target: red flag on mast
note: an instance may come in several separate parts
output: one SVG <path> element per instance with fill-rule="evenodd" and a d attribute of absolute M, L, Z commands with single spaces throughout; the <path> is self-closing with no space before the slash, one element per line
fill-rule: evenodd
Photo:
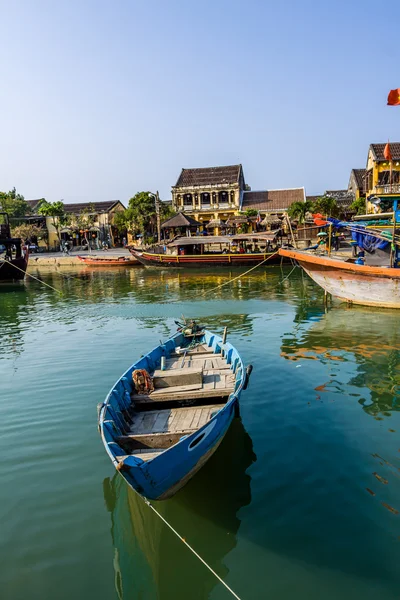
<path fill-rule="evenodd" d="M 393 161 L 392 156 L 389 141 L 385 146 L 383 153 L 385 160 L 389 161 Z"/>
<path fill-rule="evenodd" d="M 397 106 L 400 105 L 400 88 L 392 90 L 388 93 L 387 105 L 393 106 Z"/>

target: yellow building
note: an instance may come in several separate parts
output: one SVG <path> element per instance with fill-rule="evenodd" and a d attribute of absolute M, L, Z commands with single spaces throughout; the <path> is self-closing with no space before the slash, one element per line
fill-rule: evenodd
<path fill-rule="evenodd" d="M 384 155 L 385 143 L 370 144 L 367 161 L 366 178 L 367 213 L 389 213 L 397 210 L 398 203 L 400 199 L 400 143 L 390 143 L 389 145 L 392 157 L 391 165 Z"/>
<path fill-rule="evenodd" d="M 117 245 L 121 242 L 117 231 L 113 224 L 113 218 L 116 212 L 125 211 L 125 206 L 118 200 L 97 202 L 88 203 L 64 204 L 65 213 L 70 217 L 68 225 L 61 228 L 61 236 L 62 240 L 71 242 L 72 246 L 80 246 L 84 237 L 88 238 L 88 240 L 94 248 L 101 246 L 102 242 L 106 242 L 111 246 Z M 50 249 L 58 249 L 60 244 L 52 217 L 46 217 L 46 224 L 48 232 L 48 245 Z"/>
<path fill-rule="evenodd" d="M 348 187 L 348 193 L 352 193 L 355 200 L 358 200 L 360 197 L 365 198 L 366 194 L 366 185 L 367 169 L 352 169 L 350 176 Z"/>
<path fill-rule="evenodd" d="M 202 224 L 207 229 L 213 229 L 215 234 L 219 233 L 221 226 L 239 226 L 248 220 L 242 214 L 249 210 L 256 211 L 263 220 L 267 215 L 282 215 L 293 202 L 305 202 L 305 192 L 303 187 L 290 189 L 252 191 L 245 182 L 242 164 L 228 166 L 186 169 L 182 169 L 176 185 L 172 187 L 172 202 L 174 210 L 178 212 L 183 212 Z"/>
<path fill-rule="evenodd" d="M 245 189 L 245 183 L 242 165 L 186 169 L 182 169 L 176 184 L 172 188 L 172 202 L 174 210 L 184 212 L 203 224 L 207 225 L 214 220 L 217 228 L 219 219 L 225 220 L 237 214 L 240 209 L 243 193 Z"/>

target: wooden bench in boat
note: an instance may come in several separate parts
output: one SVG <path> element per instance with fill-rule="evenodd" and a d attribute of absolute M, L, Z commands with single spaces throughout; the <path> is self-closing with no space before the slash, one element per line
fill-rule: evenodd
<path fill-rule="evenodd" d="M 130 429 L 130 435 L 137 435 L 141 434 L 146 435 L 160 433 L 171 433 L 178 432 L 183 436 L 182 432 L 194 431 L 203 426 L 211 417 L 214 413 L 222 408 L 226 404 L 215 404 L 211 405 L 194 407 L 183 407 L 161 410 L 137 412 L 133 417 L 133 423 Z"/>
<path fill-rule="evenodd" d="M 138 456 L 145 461 L 150 460 L 178 442 L 184 436 L 192 434 L 207 423 L 226 404 L 214 402 L 217 400 L 224 402 L 234 390 L 235 376 L 222 353 L 214 353 L 212 349 L 204 345 L 188 349 L 182 348 L 172 354 L 166 361 L 166 370 L 157 369 L 153 374 L 154 391 L 147 395 L 132 394 L 134 413 L 130 412 L 132 423 L 129 433 L 118 438 L 117 442 L 127 454 L 116 458 L 122 463 L 128 455 Z M 182 403 L 186 401 L 192 401 L 202 405 L 176 407 L 176 403 Z M 163 403 L 158 410 L 154 410 L 158 402 Z M 167 408 L 168 401 L 173 407 Z"/>
<path fill-rule="evenodd" d="M 158 402 L 172 402 L 213 398 L 226 398 L 234 391 L 235 376 L 222 353 L 214 353 L 205 346 L 200 346 L 198 352 L 195 348 L 188 350 L 189 356 L 176 355 L 166 360 L 166 370 L 156 370 L 153 375 L 153 381 L 156 389 L 148 395 L 133 394 L 132 399 L 136 406 Z"/>
<path fill-rule="evenodd" d="M 196 407 L 189 407 L 166 410 L 137 413 L 134 417 L 133 423 L 129 434 L 118 437 L 117 442 L 128 454 L 116 457 L 121 463 L 128 455 L 137 455 L 144 460 L 149 460 L 160 453 L 178 442 L 183 436 L 190 435 L 208 422 L 225 404 L 219 404 L 210 406 Z"/>

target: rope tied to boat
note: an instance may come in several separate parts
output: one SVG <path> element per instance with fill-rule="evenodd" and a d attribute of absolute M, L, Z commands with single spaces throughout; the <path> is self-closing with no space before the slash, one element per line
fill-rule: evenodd
<path fill-rule="evenodd" d="M 232 596 L 238 600 L 242 600 L 240 598 L 232 589 L 212 568 L 194 549 L 174 528 L 157 510 L 150 502 L 147 498 L 142 497 L 144 501 L 153 511 L 168 527 L 187 547 L 204 565 L 224 586 L 232 595 Z"/>
<path fill-rule="evenodd" d="M 63 295 L 62 291 L 46 283 L 42 280 L 32 275 L 25 270 L 22 269 L 11 262 L 7 262 L 9 264 L 29 277 L 48 287 L 61 295 Z"/>
<path fill-rule="evenodd" d="M 265 259 L 245 272 L 234 278 L 215 287 L 210 290 L 207 290 L 202 293 L 201 296 L 217 290 L 227 285 L 229 285 L 236 280 L 237 280 L 251 272 L 261 266 L 270 259 L 278 254 L 279 254 L 279 250 L 276 250 L 275 252 L 270 255 Z"/>

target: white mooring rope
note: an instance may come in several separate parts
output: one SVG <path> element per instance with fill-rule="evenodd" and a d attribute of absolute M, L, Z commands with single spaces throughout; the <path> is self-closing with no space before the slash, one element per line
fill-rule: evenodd
<path fill-rule="evenodd" d="M 205 566 L 225 587 L 232 595 L 232 596 L 238 600 L 242 600 L 239 597 L 228 585 L 210 566 L 179 533 L 175 530 L 165 518 L 158 512 L 148 499 L 142 497 L 145 502 L 157 515 L 171 530 L 189 549 Z"/>

